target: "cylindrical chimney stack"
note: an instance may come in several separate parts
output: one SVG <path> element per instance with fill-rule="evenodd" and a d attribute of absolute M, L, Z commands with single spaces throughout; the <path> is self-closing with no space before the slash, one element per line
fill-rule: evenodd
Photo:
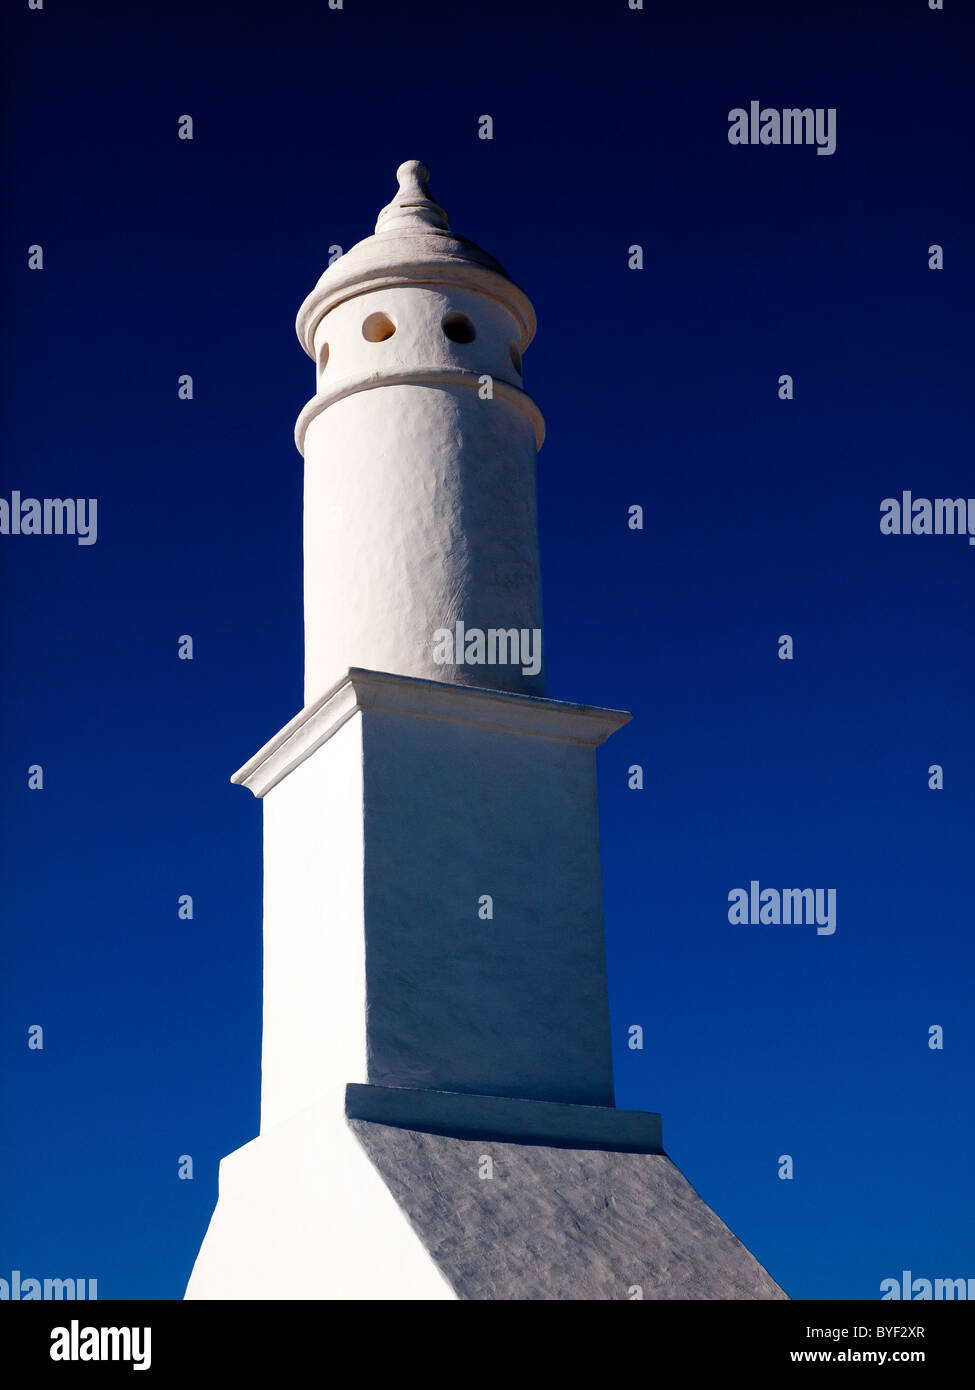
<path fill-rule="evenodd" d="M 521 357 L 536 329 L 532 305 L 496 260 L 450 229 L 445 212 L 429 196 L 426 167 L 411 160 L 398 169 L 399 193 L 379 215 L 375 233 L 331 264 L 298 312 L 297 335 L 316 364 L 316 394 L 297 419 L 296 442 L 305 459 L 304 520 L 305 705 L 315 702 L 352 667 L 539 696 L 545 691 L 541 649 L 542 619 L 534 462 L 545 431 L 541 413 L 522 387 Z"/>

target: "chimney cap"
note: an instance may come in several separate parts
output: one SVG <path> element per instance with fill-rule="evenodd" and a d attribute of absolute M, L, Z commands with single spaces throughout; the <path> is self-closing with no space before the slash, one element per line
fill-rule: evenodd
<path fill-rule="evenodd" d="M 374 234 L 382 234 L 398 228 L 434 228 L 450 232 L 448 216 L 445 210 L 432 199 L 429 188 L 430 171 L 420 160 L 410 160 L 401 164 L 396 172 L 399 188 L 393 200 L 379 212 Z"/>
<path fill-rule="evenodd" d="M 451 230 L 446 211 L 430 196 L 428 167 L 418 159 L 403 162 L 396 171 L 399 187 L 395 197 L 379 213 L 374 234 L 359 242 L 327 268 L 299 310 L 295 328 L 306 353 L 315 358 L 314 336 L 319 322 L 333 307 L 357 295 L 378 289 L 420 284 L 463 287 L 499 300 L 513 315 L 519 326 L 522 352 L 533 339 L 536 323 L 534 311 L 528 297 L 514 282 L 501 264 L 476 244 Z"/>

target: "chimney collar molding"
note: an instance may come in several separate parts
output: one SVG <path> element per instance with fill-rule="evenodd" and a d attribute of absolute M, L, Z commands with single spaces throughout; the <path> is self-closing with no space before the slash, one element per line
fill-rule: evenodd
<path fill-rule="evenodd" d="M 305 707 L 231 777 L 232 783 L 247 786 L 260 800 L 359 712 L 375 712 L 461 723 L 502 733 L 545 738 L 597 747 L 632 718 L 628 712 L 362 669 L 353 667 L 315 703 Z"/>

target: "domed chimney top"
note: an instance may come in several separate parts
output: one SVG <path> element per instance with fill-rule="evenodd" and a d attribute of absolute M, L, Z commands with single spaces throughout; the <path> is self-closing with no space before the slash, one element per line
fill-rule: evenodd
<path fill-rule="evenodd" d="M 405 285 L 426 284 L 462 287 L 483 293 L 503 304 L 515 316 L 520 332 L 520 347 L 523 352 L 534 336 L 536 321 L 532 305 L 501 264 L 472 241 L 451 231 L 446 211 L 432 197 L 428 188 L 429 170 L 421 161 L 412 160 L 402 163 L 397 171 L 399 190 L 379 214 L 374 234 L 359 242 L 327 268 L 300 308 L 295 324 L 298 337 L 309 356 L 315 358 L 314 335 L 319 322 L 336 305 L 365 292 Z"/>

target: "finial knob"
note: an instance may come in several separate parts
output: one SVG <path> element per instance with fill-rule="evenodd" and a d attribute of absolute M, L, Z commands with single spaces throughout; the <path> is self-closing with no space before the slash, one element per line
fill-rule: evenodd
<path fill-rule="evenodd" d="M 396 172 L 400 190 L 392 201 L 380 212 L 375 229 L 376 233 L 399 229 L 414 229 L 432 228 L 449 231 L 449 222 L 445 210 L 432 199 L 428 185 L 430 175 L 428 169 L 420 160 L 410 160 L 401 164 Z"/>

